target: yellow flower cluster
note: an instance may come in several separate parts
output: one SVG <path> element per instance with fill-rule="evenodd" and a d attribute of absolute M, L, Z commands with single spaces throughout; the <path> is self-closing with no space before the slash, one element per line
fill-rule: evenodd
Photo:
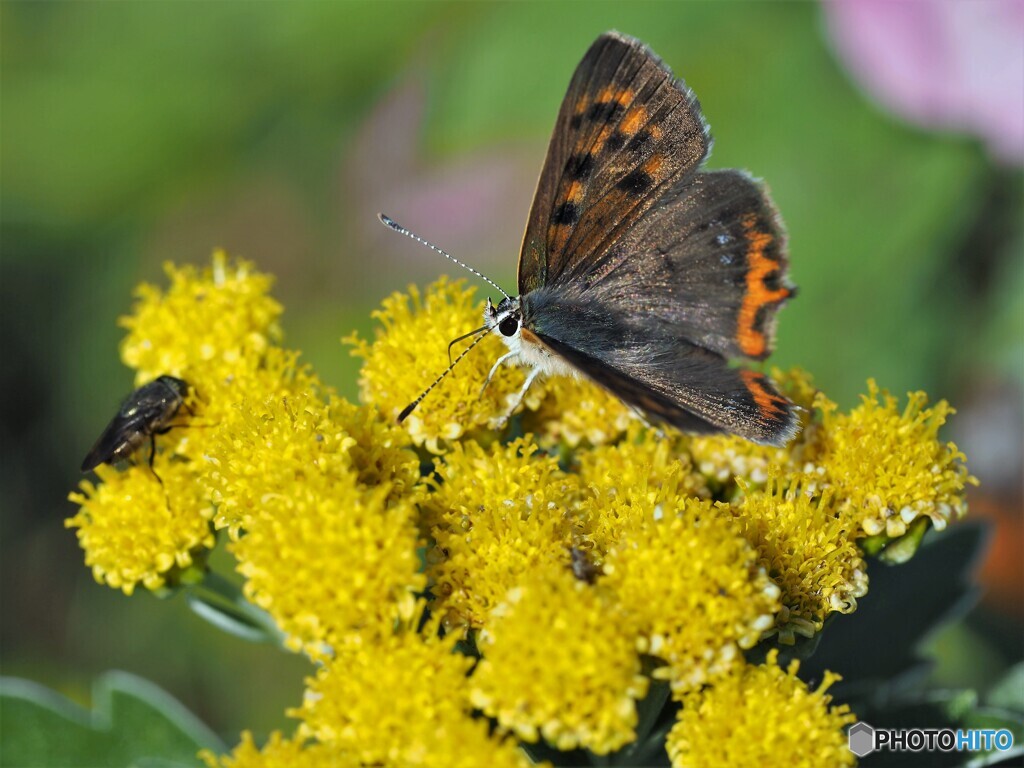
<path fill-rule="evenodd" d="M 449 363 L 447 351 L 450 341 L 480 325 L 483 317 L 483 306 L 476 306 L 473 289 L 467 288 L 462 280 L 451 282 L 443 278 L 429 288 L 425 296 L 413 285 L 407 294 L 396 293 L 384 300 L 383 307 L 372 315 L 381 322 L 382 328 L 373 344 L 353 335 L 344 340 L 352 346 L 352 354 L 365 359 L 359 381 L 362 402 L 377 406 L 386 417 L 393 419 L 445 370 Z M 415 410 L 404 422 L 415 445 L 424 445 L 433 453 L 441 452 L 461 437 L 497 428 L 524 380 L 523 374 L 515 368 L 501 367 L 486 390 L 480 391 L 494 360 L 507 350 L 493 334 L 488 334 L 475 349 L 464 358 L 445 383 L 430 394 L 430 407 Z M 463 351 L 470 339 L 453 348 L 453 355 Z M 527 405 L 536 407 L 536 392 L 527 401 Z"/>
<path fill-rule="evenodd" d="M 302 738 L 286 739 L 278 731 L 272 732 L 262 749 L 255 744 L 251 732 L 244 731 L 240 742 L 230 754 L 219 756 L 208 750 L 201 751 L 199 756 L 209 768 L 363 768 L 365 764 L 355 755 L 331 744 L 322 744 Z"/>
<path fill-rule="evenodd" d="M 383 631 L 397 618 L 410 616 L 417 593 L 426 586 L 416 551 L 419 537 L 412 500 L 401 495 L 391 502 L 393 474 L 407 491 L 412 485 L 411 472 L 419 469 L 415 456 L 408 452 L 387 476 L 368 486 L 361 483 L 352 452 L 358 442 L 349 433 L 347 419 L 352 409 L 299 392 L 292 397 L 268 400 L 258 407 L 240 406 L 240 417 L 230 433 L 218 432 L 218 440 L 208 448 L 206 459 L 210 467 L 206 479 L 217 506 L 216 526 L 232 529 L 231 550 L 238 559 L 247 598 L 271 614 L 293 644 L 316 657 L 354 630 Z M 376 476 L 380 468 L 370 463 Z"/>
<path fill-rule="evenodd" d="M 437 598 L 434 610 L 442 614 L 449 629 L 458 626 L 481 627 L 492 610 L 505 599 L 509 590 L 519 585 L 525 573 L 552 563 L 568 566 L 574 526 L 569 506 L 576 493 L 576 480 L 559 469 L 556 458 L 539 453 L 535 443 L 521 439 L 504 446 L 496 442 L 486 449 L 474 442 L 458 443 L 438 468 L 434 491 L 424 504 L 425 520 L 435 544 L 427 567 Z"/>
<path fill-rule="evenodd" d="M 735 522 L 758 553 L 761 562 L 782 590 L 782 610 L 777 618 L 777 624 L 784 641 L 793 642 L 793 632 L 810 637 L 821 628 L 825 618 L 831 612 L 850 613 L 856 608 L 856 599 L 867 593 L 867 574 L 862 552 L 856 544 L 857 521 L 832 505 L 830 491 L 818 497 L 807 492 L 799 484 L 783 489 L 774 477 L 762 493 L 747 493 L 742 503 L 733 507 Z"/>
<path fill-rule="evenodd" d="M 473 661 L 453 651 L 454 635 L 439 639 L 435 633 L 414 631 L 420 617 L 418 610 L 412 620 L 370 642 L 357 638 L 336 649 L 336 655 L 309 681 L 304 703 L 289 714 L 302 719 L 299 733 L 356 757 L 359 765 L 444 766 L 471 768 L 484 765 L 522 767 L 530 764 L 513 741 L 491 737 L 487 722 L 473 717 L 466 690 L 466 679 Z"/>
<path fill-rule="evenodd" d="M 943 443 L 938 438 L 939 429 L 954 410 L 943 400 L 929 408 L 925 392 L 910 392 L 906 408 L 899 409 L 897 399 L 869 380 L 867 395 L 862 396 L 861 404 L 848 413 L 840 413 L 835 405 L 819 394 L 817 402 L 823 416 L 819 442 L 812 460 L 826 483 L 834 487 L 838 506 L 852 511 L 867 535 L 883 534 L 891 539 L 902 536 L 911 522 L 926 515 L 935 528 L 941 530 L 951 521 L 963 515 L 966 509 L 963 495 L 965 487 L 978 481 L 967 472 L 963 455 L 953 443 Z"/>
<path fill-rule="evenodd" d="M 81 483 L 81 492 L 72 493 L 69 498 L 81 507 L 64 525 L 76 528 L 79 541 L 86 554 L 85 562 L 92 570 L 96 581 L 117 588 L 130 595 L 140 582 L 146 589 L 155 590 L 164 585 L 170 572 L 188 569 L 214 542 L 209 521 L 214 509 L 205 498 L 189 465 L 158 454 L 153 466 L 163 485 L 146 465 L 133 466 L 123 473 L 105 465 L 98 467 L 99 485 L 87 480 Z"/>
<path fill-rule="evenodd" d="M 278 306 L 266 294 L 268 278 L 218 257 L 212 270 L 172 270 L 169 290 L 142 289 L 122 352 L 142 383 L 167 372 L 190 381 L 194 427 L 161 437 L 157 466 L 167 493 L 142 466 L 123 472 L 100 468 L 101 485 L 83 484 L 74 524 L 96 577 L 128 592 L 138 583 L 155 588 L 199 560 L 221 529 L 244 580 L 244 595 L 275 618 L 289 642 L 321 664 L 302 704 L 290 711 L 301 723 L 293 739 L 277 734 L 260 750 L 247 735 L 230 756 L 204 756 L 209 766 L 527 764 L 514 739 L 605 754 L 637 743 L 641 702 L 653 679 L 665 680 L 684 709 L 667 743 L 675 766 L 749 764 L 839 765 L 849 762 L 841 728 L 851 717 L 843 707 L 829 707 L 828 682 L 814 692 L 774 663 L 749 667 L 742 652 L 776 634 L 783 643 L 820 631 L 829 613 L 852 611 L 866 592 L 865 537 L 899 537 L 919 518 L 940 527 L 963 510 L 963 491 L 970 478 L 954 445 L 940 443 L 937 432 L 951 409 L 914 394 L 904 410 L 871 383 L 862 405 L 844 414 L 799 371 L 773 373 L 781 388 L 804 409 L 802 434 L 787 448 L 758 447 L 727 435 L 696 438 L 648 426 L 612 396 L 584 380 L 538 381 L 515 419 L 504 419 L 524 379 L 521 370 L 500 367 L 483 395 L 479 389 L 504 346 L 490 333 L 399 427 L 394 418 L 447 366 L 447 342 L 479 324 L 483 308 L 461 283 L 445 281 L 385 299 L 374 340 L 346 339 L 362 359 L 360 407 L 342 400 L 278 343 Z M 433 466 L 421 480 L 421 460 Z"/>
<path fill-rule="evenodd" d="M 521 576 L 520 586 L 509 590 L 505 602 L 495 607 L 479 644 L 483 658 L 470 680 L 472 703 L 525 741 L 536 742 L 540 736 L 562 751 L 584 746 L 601 755 L 634 741 L 637 716 L 635 702 L 647 692 L 648 680 L 641 673 L 641 663 L 637 654 L 635 620 L 610 590 L 594 588 L 574 577 L 570 569 L 545 566 Z"/>
<path fill-rule="evenodd" d="M 66 525 L 75 528 L 96 578 L 129 593 L 140 583 L 153 590 L 163 585 L 174 570 L 190 562 L 215 543 L 209 524 L 214 509 L 201 490 L 204 445 L 215 425 L 230 420 L 233 404 L 247 396 L 260 397 L 303 375 L 294 371 L 294 356 L 270 345 L 280 334 L 277 323 L 282 307 L 266 294 L 272 281 L 245 262 L 230 263 L 222 252 L 217 252 L 209 269 L 165 267 L 171 286 L 165 291 L 148 284 L 138 288 L 133 314 L 120 320 L 129 331 L 120 348 L 123 361 L 136 370 L 137 386 L 166 373 L 187 380 L 191 390 L 177 421 L 184 424 L 186 410 L 196 414 L 185 429 L 176 429 L 156 440 L 162 449 L 154 466 L 164 484 L 163 488 L 147 467 L 133 467 L 123 474 L 101 467 L 97 474 L 104 482 L 98 487 L 86 480 L 70 498 L 82 508 Z"/>
<path fill-rule="evenodd" d="M 684 696 L 678 720 L 669 735 L 667 746 L 674 768 L 718 768 L 722 766 L 758 766 L 762 768 L 810 768 L 852 766 L 857 762 L 847 746 L 843 728 L 856 720 L 846 705 L 832 706 L 827 690 L 839 677 L 828 672 L 816 690 L 810 690 L 796 675 L 800 663 L 793 661 L 785 672 L 777 664 L 777 651 L 772 650 L 765 665 L 744 667 L 740 672 L 703 691 L 694 691 Z"/>
<path fill-rule="evenodd" d="M 164 267 L 171 284 L 166 291 L 145 283 L 136 290 L 136 303 L 132 315 L 122 318 L 120 324 L 129 331 L 121 346 L 121 356 L 126 365 L 136 370 L 136 386 L 166 374 L 185 378 L 202 393 L 207 383 L 220 384 L 240 367 L 251 367 L 281 334 L 277 321 L 283 309 L 268 293 L 273 281 L 269 276 L 256 272 L 250 263 L 239 261 L 232 264 L 221 250 L 214 254 L 212 268 L 201 270 L 188 266 L 179 268 L 169 264 Z"/>
<path fill-rule="evenodd" d="M 542 444 L 551 446 L 564 445 L 570 448 L 576 448 L 582 443 L 597 446 L 617 441 L 633 423 L 637 423 L 636 415 L 625 405 L 611 394 L 583 380 L 569 377 L 558 377 L 542 383 L 543 393 L 539 406 L 535 411 L 526 410 L 523 415 L 523 430 L 537 435 Z"/>

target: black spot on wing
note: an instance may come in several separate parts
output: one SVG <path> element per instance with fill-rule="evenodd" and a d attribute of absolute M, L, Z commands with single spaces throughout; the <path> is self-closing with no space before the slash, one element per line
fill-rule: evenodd
<path fill-rule="evenodd" d="M 640 168 L 631 172 L 621 179 L 616 185 L 618 189 L 634 194 L 641 194 L 649 190 L 653 185 L 654 181 L 651 175 Z"/>
<path fill-rule="evenodd" d="M 578 180 L 583 181 L 589 179 L 594 170 L 595 164 L 593 155 L 588 153 L 583 155 L 572 155 L 566 163 L 565 174 L 570 180 Z"/>
<path fill-rule="evenodd" d="M 587 118 L 592 121 L 603 123 L 611 122 L 617 120 L 625 109 L 624 105 L 614 101 L 598 101 L 591 105 L 587 113 Z"/>
<path fill-rule="evenodd" d="M 569 202 L 565 202 L 556 208 L 551 219 L 552 223 L 556 225 L 570 225 L 575 223 L 579 218 L 579 208 L 575 203 Z"/>
<path fill-rule="evenodd" d="M 627 150 L 634 153 L 642 153 L 648 150 L 650 146 L 653 142 L 653 138 L 650 131 L 646 129 L 642 129 L 636 133 L 627 145 Z"/>
<path fill-rule="evenodd" d="M 624 134 L 618 131 L 614 131 L 605 142 L 603 148 L 608 151 L 617 151 L 625 145 L 627 138 Z"/>

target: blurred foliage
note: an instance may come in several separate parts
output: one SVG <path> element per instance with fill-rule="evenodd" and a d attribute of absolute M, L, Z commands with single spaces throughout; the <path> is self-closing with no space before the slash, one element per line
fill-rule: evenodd
<path fill-rule="evenodd" d="M 538 171 L 561 96 L 576 62 L 597 33 L 614 27 L 648 42 L 698 93 L 715 137 L 712 167 L 742 166 L 768 181 L 791 235 L 792 274 L 802 293 L 782 314 L 777 365 L 802 365 L 845 406 L 867 375 L 896 392 L 919 388 L 952 400 L 991 373 L 1024 380 L 1021 181 L 1019 173 L 993 167 L 973 142 L 910 129 L 868 104 L 833 61 L 816 6 L 808 3 L 581 4 L 577 3 L 3 3 L 0 7 L 0 215 L 2 258 L 0 315 L 5 330 L 2 398 L 3 647 L 6 673 L 29 676 L 75 694 L 104 668 L 126 667 L 162 684 L 230 739 L 245 724 L 259 731 L 279 724 L 284 705 L 296 703 L 303 662 L 254 645 L 244 651 L 190 614 L 182 601 L 128 600 L 92 585 L 73 538 L 61 525 L 81 455 L 132 384 L 118 362 L 116 317 L 128 310 L 133 283 L 159 279 L 162 259 L 203 262 L 221 245 L 279 275 L 289 346 L 300 347 L 329 381 L 354 395 L 356 364 L 336 341 L 354 328 L 369 329 L 368 310 L 414 275 L 447 271 L 433 255 L 374 235 L 358 203 L 393 212 L 401 181 L 375 189 L 372 200 L 348 169 L 364 149 L 354 139 L 390 92 L 412 81 L 427 95 L 416 147 L 384 148 L 381 157 L 411 152 L 428 171 L 472 154 L 531 158 L 528 176 Z M 482 239 L 462 259 L 497 258 L 496 280 L 513 285 L 518 241 Z M 444 246 L 446 233 L 465 226 L 458 210 L 445 209 L 422 234 Z M 526 190 L 490 216 L 522 226 L 530 201 Z M 400 254 L 407 267 L 395 270 L 380 258 L 385 250 Z"/>
<path fill-rule="evenodd" d="M 94 711 L 87 712 L 48 690 L 22 680 L 0 679 L 0 710 L 6 733 L 0 752 L 0 764 L 7 766 L 60 766 L 64 768 L 90 768 L 103 765 L 129 765 L 141 768 L 170 768 L 175 765 L 195 765 L 198 749 L 225 749 L 219 739 L 179 703 L 151 683 L 124 672 L 110 672 L 98 679 L 93 690 Z"/>

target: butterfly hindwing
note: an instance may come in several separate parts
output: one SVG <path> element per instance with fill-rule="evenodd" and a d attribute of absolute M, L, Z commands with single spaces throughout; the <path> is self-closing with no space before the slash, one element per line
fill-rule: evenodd
<path fill-rule="evenodd" d="M 695 344 L 725 356 L 764 359 L 773 349 L 775 312 L 796 290 L 786 280 L 785 236 L 768 196 L 758 183 L 739 170 L 694 173 L 668 191 L 609 250 L 563 274 L 559 280 L 583 285 L 591 299 L 615 308 L 627 326 L 671 325 L 675 332 Z"/>
<path fill-rule="evenodd" d="M 784 446 L 796 433 L 800 425 L 796 407 L 779 393 L 767 376 L 748 369 L 730 367 L 724 358 L 681 339 L 637 337 L 624 331 L 594 343 L 570 344 L 542 333 L 535 334 L 541 342 L 588 378 L 656 421 L 667 423 L 685 432 L 703 434 L 726 431 L 761 444 Z M 544 317 L 537 320 L 543 326 Z"/>
<path fill-rule="evenodd" d="M 602 255 L 670 188 L 700 165 L 710 149 L 710 138 L 695 97 L 651 51 L 637 40 L 617 33 L 606 33 L 592 45 L 575 72 L 560 110 L 528 222 L 519 263 L 519 290 L 522 295 L 551 282 L 578 263 Z"/>

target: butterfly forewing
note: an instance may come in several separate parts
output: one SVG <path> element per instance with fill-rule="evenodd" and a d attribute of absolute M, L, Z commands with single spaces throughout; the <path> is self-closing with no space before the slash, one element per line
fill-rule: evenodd
<path fill-rule="evenodd" d="M 519 265 L 519 288 L 521 295 L 553 281 L 578 262 L 600 256 L 640 218 L 671 185 L 698 167 L 709 151 L 710 139 L 695 97 L 643 43 L 615 32 L 598 37 L 576 70 L 560 110 L 526 230 Z"/>

